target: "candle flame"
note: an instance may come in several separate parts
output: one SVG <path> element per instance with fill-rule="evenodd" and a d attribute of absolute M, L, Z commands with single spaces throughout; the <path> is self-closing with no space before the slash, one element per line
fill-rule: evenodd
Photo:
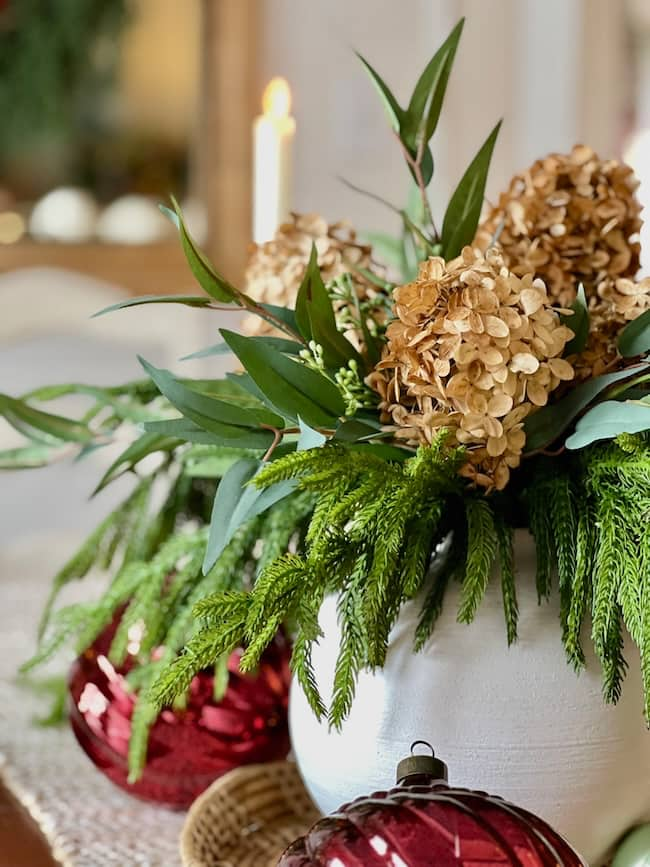
<path fill-rule="evenodd" d="M 291 104 L 291 92 L 288 82 L 283 77 L 276 77 L 272 79 L 264 90 L 262 102 L 264 114 L 278 119 L 288 117 L 290 112 Z"/>

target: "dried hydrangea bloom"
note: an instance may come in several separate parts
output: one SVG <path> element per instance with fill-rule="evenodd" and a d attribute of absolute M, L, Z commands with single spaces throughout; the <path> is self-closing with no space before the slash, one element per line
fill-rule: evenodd
<path fill-rule="evenodd" d="M 650 308 L 650 277 L 637 282 L 630 279 L 622 278 L 616 280 L 606 279 L 599 284 L 595 295 L 589 299 L 590 332 L 586 348 L 581 354 L 571 359 L 576 371 L 577 378 L 581 380 L 599 375 L 606 371 L 616 368 L 620 359 L 617 348 L 617 340 L 622 329 L 628 323 Z"/>
<path fill-rule="evenodd" d="M 605 279 L 615 280 L 636 275 L 639 265 L 640 245 L 637 237 L 642 224 L 640 217 L 641 206 L 635 194 L 639 183 L 631 168 L 614 160 L 602 161 L 588 146 L 576 145 L 569 155 L 552 154 L 534 163 L 529 169 L 515 177 L 479 229 L 475 244 L 483 250 L 491 246 L 496 233 L 508 267 L 519 276 L 531 273 L 543 279 L 550 297 L 562 307 L 569 307 L 575 299 L 578 286 L 582 282 L 589 297 L 595 295 L 598 285 Z"/>
<path fill-rule="evenodd" d="M 552 154 L 514 178 L 478 231 L 476 243 L 482 250 L 490 246 L 496 233 L 508 267 L 518 275 L 533 273 L 543 279 L 552 300 L 564 308 L 573 305 L 579 284 L 584 286 L 591 314 L 591 332 L 586 350 L 575 362 L 578 379 L 584 379 L 617 365 L 616 337 L 622 326 L 647 308 L 639 295 L 647 295 L 647 288 L 633 296 L 615 287 L 629 285 L 639 266 L 640 245 L 638 240 L 641 206 L 635 194 L 638 182 L 631 168 L 614 160 L 601 161 L 589 147 L 578 145 L 568 155 Z"/>
<path fill-rule="evenodd" d="M 275 305 L 293 307 L 311 254 L 312 244 L 316 246 L 319 266 L 323 280 L 327 283 L 347 273 L 351 274 L 354 290 L 361 302 L 376 299 L 380 291 L 354 269 L 359 268 L 375 270 L 371 257 L 371 247 L 360 243 L 353 229 L 345 222 L 330 224 L 322 217 L 315 214 L 300 215 L 292 214 L 291 220 L 280 226 L 272 240 L 260 245 L 253 245 L 245 277 L 245 292 L 258 301 Z M 276 334 L 274 328 L 256 316 L 247 316 L 242 329 L 249 335 Z M 383 305 L 378 304 L 376 310 L 370 314 L 378 320 L 386 319 Z M 345 310 L 340 318 L 345 322 Z M 350 313 L 356 316 L 356 309 Z"/>
<path fill-rule="evenodd" d="M 572 366 L 561 357 L 566 344 L 574 334 L 561 324 L 558 313 L 551 307 L 544 282 L 529 275 L 517 276 L 506 268 L 501 254 L 492 248 L 484 254 L 467 246 L 460 257 L 448 263 L 437 257 L 422 263 L 417 280 L 394 290 L 396 319 L 388 325 L 385 354 L 367 381 L 380 395 L 384 420 L 394 422 L 396 435 L 412 444 L 430 443 L 439 430 L 446 427 L 467 450 L 468 462 L 460 472 L 485 489 L 504 489 L 511 469 L 519 465 L 525 442 L 523 422 L 529 412 L 546 404 L 550 392 L 575 375 Z"/>

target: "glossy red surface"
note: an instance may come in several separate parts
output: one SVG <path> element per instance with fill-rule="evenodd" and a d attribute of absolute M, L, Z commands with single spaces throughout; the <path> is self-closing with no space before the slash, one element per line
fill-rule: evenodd
<path fill-rule="evenodd" d="M 116 670 L 106 656 L 111 638 L 112 628 L 73 663 L 69 679 L 70 721 L 78 741 L 95 765 L 116 784 L 137 797 L 176 808 L 186 808 L 212 781 L 237 766 L 285 758 L 289 750 L 287 711 L 290 676 L 288 664 L 289 648 L 282 636 L 267 650 L 255 675 L 244 675 L 239 672 L 240 651 L 233 652 L 229 660 L 229 681 L 225 697 L 217 703 L 213 698 L 213 678 L 211 672 L 201 672 L 192 682 L 186 707 L 183 711 L 163 710 L 151 729 L 146 766 L 141 779 L 131 786 L 127 781 L 127 758 L 134 699 L 124 679 L 129 666 Z"/>
<path fill-rule="evenodd" d="M 502 800 L 480 792 L 450 788 L 444 783 L 437 782 L 429 785 L 405 786 L 358 799 L 331 816 L 319 821 L 305 836 L 292 844 L 281 858 L 278 867 L 433 867 L 483 867 L 511 865 L 515 867 L 585 867 L 584 862 L 559 835 L 540 819 Z"/>

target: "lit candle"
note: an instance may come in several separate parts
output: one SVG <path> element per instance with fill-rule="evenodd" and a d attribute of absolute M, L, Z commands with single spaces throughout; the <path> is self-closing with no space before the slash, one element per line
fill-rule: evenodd
<path fill-rule="evenodd" d="M 266 87 L 263 97 L 263 114 L 254 121 L 254 165 L 253 238 L 256 243 L 264 243 L 273 237 L 279 225 L 288 218 L 291 205 L 291 173 L 292 149 L 295 132 L 295 120 L 290 115 L 290 90 L 285 78 L 273 78 Z"/>

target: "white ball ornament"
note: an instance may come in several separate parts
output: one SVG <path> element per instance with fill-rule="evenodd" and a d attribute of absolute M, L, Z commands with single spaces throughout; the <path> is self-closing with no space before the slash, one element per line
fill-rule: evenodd
<path fill-rule="evenodd" d="M 89 241 L 94 237 L 98 211 L 98 207 L 93 196 L 88 191 L 74 187 L 60 187 L 48 193 L 36 203 L 30 216 L 28 228 L 31 235 L 38 240 L 66 243 L 81 243 Z"/>
<path fill-rule="evenodd" d="M 171 234 L 172 228 L 170 223 L 162 214 L 154 201 L 145 196 L 137 194 L 128 194 L 117 199 L 107 206 L 101 214 L 97 223 L 96 232 L 100 240 L 109 243 L 132 244 L 148 244 L 163 240 Z"/>

